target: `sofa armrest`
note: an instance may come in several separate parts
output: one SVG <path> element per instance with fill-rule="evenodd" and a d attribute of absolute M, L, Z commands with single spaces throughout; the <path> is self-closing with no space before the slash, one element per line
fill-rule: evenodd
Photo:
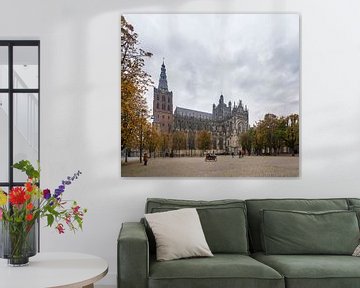
<path fill-rule="evenodd" d="M 149 248 L 148 239 L 146 234 L 144 225 L 140 223 L 123 223 L 119 234 L 117 246 L 117 262 L 118 284 L 118 288 L 146 288 L 148 285 L 149 263 Z"/>

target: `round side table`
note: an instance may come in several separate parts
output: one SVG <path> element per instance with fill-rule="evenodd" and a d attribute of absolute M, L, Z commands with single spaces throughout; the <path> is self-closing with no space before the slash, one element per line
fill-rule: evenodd
<path fill-rule="evenodd" d="M 39 253 L 35 256 L 30 258 L 29 265 L 21 267 L 9 267 L 5 259 L 0 259 L 0 278 L 1 286 L 8 288 L 84 288 L 94 288 L 93 284 L 105 276 L 108 271 L 108 265 L 106 261 L 99 257 L 91 255 L 76 253 L 59 252 L 55 253 Z"/>

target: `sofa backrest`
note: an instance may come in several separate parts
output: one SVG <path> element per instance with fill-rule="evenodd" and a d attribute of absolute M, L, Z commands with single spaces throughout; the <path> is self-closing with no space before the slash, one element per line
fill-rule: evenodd
<path fill-rule="evenodd" d="M 247 217 L 245 201 L 241 200 L 234 200 L 230 199 L 224 200 L 206 201 L 182 200 L 155 198 L 147 199 L 145 213 L 153 213 L 162 212 L 184 208 L 195 208 L 197 209 L 205 237 L 210 248 L 213 253 L 226 253 L 249 254 L 249 249 L 247 227 Z M 150 244 L 150 251 L 153 253 L 155 249 L 155 241 L 151 231 L 147 226 L 147 231 Z"/>
<path fill-rule="evenodd" d="M 349 207 L 349 208 L 353 206 L 360 207 L 360 199 L 358 198 L 349 198 L 347 199 Z"/>
<path fill-rule="evenodd" d="M 250 247 L 251 251 L 254 252 L 262 251 L 261 238 L 261 231 L 260 227 L 261 223 L 261 216 L 260 211 L 264 209 L 294 210 L 303 211 L 318 211 L 341 210 L 348 210 L 348 203 L 347 199 L 254 199 L 252 200 L 246 200 L 246 204 L 247 208 L 249 229 Z"/>

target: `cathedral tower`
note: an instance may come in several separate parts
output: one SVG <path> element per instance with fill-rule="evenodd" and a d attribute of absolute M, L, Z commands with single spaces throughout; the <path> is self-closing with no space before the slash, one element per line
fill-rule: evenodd
<path fill-rule="evenodd" d="M 154 87 L 153 105 L 154 125 L 156 125 L 160 131 L 166 133 L 170 133 L 173 129 L 173 92 L 168 90 L 168 85 L 167 81 L 166 68 L 163 60 L 161 67 L 161 71 L 159 81 L 158 88 Z"/>

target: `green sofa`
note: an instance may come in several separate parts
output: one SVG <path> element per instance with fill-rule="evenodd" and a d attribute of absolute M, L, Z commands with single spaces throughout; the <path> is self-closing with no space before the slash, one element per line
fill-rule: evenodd
<path fill-rule="evenodd" d="M 360 287 L 360 257 L 351 257 L 351 252 L 356 246 L 359 240 L 359 229 L 357 217 L 360 212 L 360 199 L 271 199 L 203 201 L 160 199 L 147 199 L 145 213 L 153 213 L 191 207 L 197 208 L 204 234 L 214 257 L 185 259 L 159 262 L 155 260 L 156 246 L 153 234 L 144 221 L 133 223 L 123 223 L 118 240 L 118 288 L 124 288 L 263 288 L 334 288 L 351 288 Z M 345 230 L 332 237 L 321 237 L 321 232 L 324 228 Z M 310 231 L 312 223 L 319 224 L 319 231 Z M 293 255 L 286 251 L 294 251 Z M 277 233 L 283 233 L 280 237 Z M 315 254 L 318 248 L 319 254 Z"/>

